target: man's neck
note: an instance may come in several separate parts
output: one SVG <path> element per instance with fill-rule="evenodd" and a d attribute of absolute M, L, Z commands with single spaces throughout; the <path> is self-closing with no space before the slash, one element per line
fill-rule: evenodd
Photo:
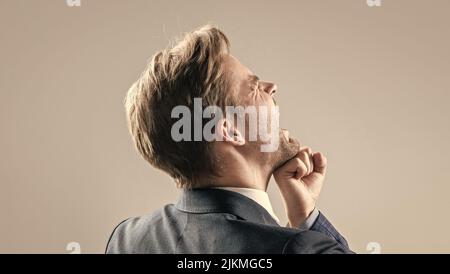
<path fill-rule="evenodd" d="M 268 171 L 265 171 L 265 168 L 261 168 L 261 166 L 244 163 L 239 163 L 235 162 L 237 163 L 231 165 L 227 165 L 226 170 L 222 172 L 222 176 L 213 179 L 213 187 L 230 187 L 249 188 L 261 190 L 266 192 L 268 185 L 269 181 L 272 174 Z"/>

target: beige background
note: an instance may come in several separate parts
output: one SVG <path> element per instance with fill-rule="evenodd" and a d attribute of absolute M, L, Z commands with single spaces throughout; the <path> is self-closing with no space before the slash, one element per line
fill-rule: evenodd
<path fill-rule="evenodd" d="M 220 26 L 231 39 L 233 53 L 262 78 L 275 81 L 279 87 L 277 98 L 282 110 L 282 123 L 305 144 L 325 153 L 329 160 L 329 174 L 320 201 L 320 208 L 346 237 L 355 251 L 365 253 L 368 242 L 379 242 L 383 253 L 450 252 L 449 184 L 450 128 L 449 124 L 450 50 L 450 0 L 384 0 L 381 7 L 368 7 L 365 0 L 319 1 L 164 1 L 82 0 L 82 7 L 67 8 L 64 0 L 0 0 L 0 152 L 0 214 L 0 252 L 66 253 L 66 243 L 79 242 L 83 253 L 103 252 L 109 235 L 116 224 L 127 217 L 144 214 L 176 199 L 178 192 L 168 176 L 149 167 L 134 151 L 126 127 L 122 103 L 126 91 L 155 50 L 164 47 L 173 36 L 209 22 Z M 284 221 L 283 207 L 277 190 L 273 184 L 270 191 L 275 210 Z"/>

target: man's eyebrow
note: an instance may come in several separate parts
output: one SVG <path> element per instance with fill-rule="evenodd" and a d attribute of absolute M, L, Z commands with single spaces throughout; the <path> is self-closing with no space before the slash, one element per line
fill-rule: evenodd
<path fill-rule="evenodd" d="M 250 75 L 248 78 L 251 83 L 254 84 L 252 83 L 257 83 L 260 79 L 258 76 L 254 75 Z"/>

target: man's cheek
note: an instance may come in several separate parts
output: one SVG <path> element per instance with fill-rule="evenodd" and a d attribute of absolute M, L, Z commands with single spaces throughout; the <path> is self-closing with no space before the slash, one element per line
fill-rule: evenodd
<path fill-rule="evenodd" d="M 260 133 L 269 135 L 268 136 L 268 143 L 263 143 L 261 146 L 261 152 L 273 152 L 277 151 L 279 146 L 280 140 L 279 116 L 279 112 L 278 107 L 275 107 L 271 109 L 270 118 L 270 122 L 267 124 L 270 124 L 270 131 L 260 132 Z M 266 129 L 268 128 L 266 125 Z M 262 138 L 260 139 L 264 139 L 266 138 Z"/>
<path fill-rule="evenodd" d="M 279 147 L 279 135 L 275 133 L 273 133 L 272 132 L 270 140 L 271 139 L 269 143 L 265 143 L 261 144 L 261 152 L 266 152 L 268 153 L 277 151 Z"/>

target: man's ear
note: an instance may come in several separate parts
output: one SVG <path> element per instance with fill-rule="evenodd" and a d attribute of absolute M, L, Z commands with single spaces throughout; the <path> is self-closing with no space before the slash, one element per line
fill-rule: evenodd
<path fill-rule="evenodd" d="M 231 122 L 224 118 L 219 120 L 216 126 L 216 132 L 218 140 L 228 142 L 236 146 L 241 146 L 245 144 L 245 139 L 242 135 L 240 131 Z"/>

